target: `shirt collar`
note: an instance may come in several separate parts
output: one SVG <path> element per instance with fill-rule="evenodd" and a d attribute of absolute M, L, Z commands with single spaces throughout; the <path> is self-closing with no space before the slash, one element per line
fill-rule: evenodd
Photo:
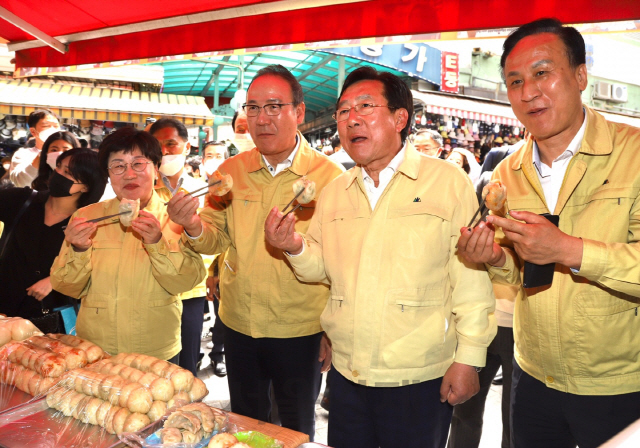
<path fill-rule="evenodd" d="M 574 156 L 579 150 L 586 130 L 587 118 L 586 112 L 583 108 L 584 119 L 580 129 L 569 144 L 566 150 L 553 161 L 554 162 L 561 161 Z M 533 152 L 532 156 L 534 165 L 540 173 L 544 172 L 537 143 L 533 140 Z"/>
<path fill-rule="evenodd" d="M 287 158 L 278 164 L 278 166 L 274 167 L 268 162 L 264 155 L 261 155 L 267 169 L 272 173 L 276 171 L 279 166 L 283 166 L 283 170 L 292 166 L 294 158 L 297 153 L 300 146 L 301 140 L 296 133 L 296 144 L 293 150 Z"/>
<path fill-rule="evenodd" d="M 406 151 L 406 141 L 402 148 L 394 157 L 389 163 L 381 172 L 388 170 L 390 170 L 391 177 L 398 169 L 404 160 Z M 368 181 L 372 183 L 374 182 L 365 169 L 361 169 L 362 175 L 363 177 L 363 181 Z"/>

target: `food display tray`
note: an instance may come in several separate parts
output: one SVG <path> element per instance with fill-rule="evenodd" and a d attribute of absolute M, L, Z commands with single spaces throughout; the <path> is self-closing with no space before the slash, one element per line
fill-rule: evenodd
<path fill-rule="evenodd" d="M 44 399 L 40 399 L 33 402 L 15 408 L 10 412 L 6 412 L 0 415 L 0 440 L 4 448 L 31 448 L 35 447 L 42 448 L 110 448 L 123 447 L 117 436 L 109 434 L 102 427 L 83 423 L 71 417 L 65 417 L 59 412 L 48 408 Z"/>
<path fill-rule="evenodd" d="M 22 391 L 15 387 L 4 384 L 0 384 L 0 415 L 11 411 L 15 408 L 23 405 L 33 400 L 37 400 L 32 396 Z"/>

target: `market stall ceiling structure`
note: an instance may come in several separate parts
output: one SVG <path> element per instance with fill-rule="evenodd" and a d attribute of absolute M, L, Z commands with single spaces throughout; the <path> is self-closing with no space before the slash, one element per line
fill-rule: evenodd
<path fill-rule="evenodd" d="M 282 0 L 185 0 L 179 1 L 157 0 L 70 0 L 0 0 L 0 37 L 9 42 L 10 50 L 16 51 L 16 67 L 56 67 L 235 49 L 274 46 L 283 44 L 467 30 L 513 27 L 541 17 L 556 17 L 566 23 L 584 23 L 636 19 L 640 18 L 640 0 L 619 0 L 612 2 L 597 0 L 531 0 L 527 2 L 516 2 L 512 0 Z"/>

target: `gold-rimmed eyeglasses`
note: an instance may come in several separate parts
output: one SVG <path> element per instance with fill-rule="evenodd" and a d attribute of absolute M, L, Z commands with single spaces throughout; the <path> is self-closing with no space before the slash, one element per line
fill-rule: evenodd
<path fill-rule="evenodd" d="M 123 174 L 126 170 L 129 164 L 133 170 L 137 172 L 141 172 L 145 171 L 147 165 L 154 162 L 148 161 L 135 161 L 131 163 L 117 162 L 109 166 L 108 169 L 115 175 L 119 175 Z"/>
<path fill-rule="evenodd" d="M 355 113 L 361 116 L 371 115 L 376 107 L 387 107 L 391 110 L 395 110 L 397 108 L 387 105 L 376 105 L 372 103 L 362 103 L 356 105 L 352 107 L 338 109 L 332 116 L 337 122 L 341 122 L 346 121 L 349 115 L 352 108 L 355 112 Z"/>

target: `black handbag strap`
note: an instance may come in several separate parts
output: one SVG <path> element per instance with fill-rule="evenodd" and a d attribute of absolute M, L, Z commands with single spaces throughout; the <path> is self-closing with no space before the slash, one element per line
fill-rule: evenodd
<path fill-rule="evenodd" d="M 24 213 L 28 208 L 37 194 L 37 190 L 33 190 L 30 195 L 20 209 L 12 223 L 10 228 L 5 229 L 6 235 L 2 247 L 0 251 L 0 260 L 2 260 L 6 248 L 14 230 L 18 222 Z"/>

